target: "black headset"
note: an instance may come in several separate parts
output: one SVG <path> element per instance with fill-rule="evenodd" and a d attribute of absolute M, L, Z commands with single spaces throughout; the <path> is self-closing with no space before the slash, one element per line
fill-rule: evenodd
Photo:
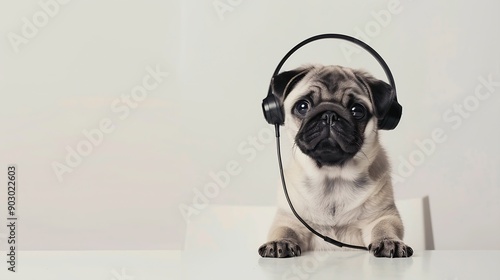
<path fill-rule="evenodd" d="M 262 101 L 262 107 L 266 121 L 270 124 L 275 125 L 282 125 L 284 122 L 284 113 L 277 96 L 273 93 L 272 84 L 274 77 L 278 75 L 281 68 L 288 58 L 298 49 L 311 42 L 323 39 L 339 39 L 348 41 L 361 47 L 370 53 L 379 63 L 381 65 L 394 92 L 394 98 L 391 105 L 388 107 L 387 111 L 382 113 L 383 117 L 378 120 L 378 129 L 387 130 L 393 130 L 398 124 L 402 114 L 402 107 L 397 100 L 396 88 L 393 76 L 388 66 L 381 56 L 372 48 L 365 43 L 353 37 L 342 34 L 321 34 L 309 38 L 301 42 L 291 49 L 281 60 L 275 70 L 269 86 L 267 97 Z"/>
<path fill-rule="evenodd" d="M 318 232 L 308 225 L 299 215 L 294 208 L 288 194 L 284 175 L 281 157 L 279 125 L 284 124 L 284 113 L 277 96 L 273 93 L 272 84 L 274 77 L 278 75 L 281 68 L 287 59 L 296 51 L 303 46 L 311 42 L 322 39 L 342 39 L 354 43 L 368 51 L 371 55 L 375 57 L 384 70 L 391 86 L 394 91 L 394 96 L 392 103 L 387 111 L 383 113 L 378 123 L 378 129 L 391 130 L 395 128 L 399 122 L 402 114 L 402 106 L 398 103 L 396 95 L 396 88 L 392 74 L 388 66 L 379 54 L 372 48 L 365 43 L 353 37 L 341 34 L 322 34 L 314 36 L 303 41 L 290 50 L 282 59 L 275 70 L 269 86 L 267 97 L 262 102 L 262 107 L 266 121 L 275 126 L 278 161 L 282 184 L 286 199 L 295 217 L 310 231 L 327 242 L 340 247 L 346 247 L 356 249 L 367 250 L 369 249 L 363 246 L 347 244 L 333 239 Z"/>

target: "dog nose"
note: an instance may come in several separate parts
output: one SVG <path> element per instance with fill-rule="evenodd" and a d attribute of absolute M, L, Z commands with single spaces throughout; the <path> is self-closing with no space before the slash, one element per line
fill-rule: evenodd
<path fill-rule="evenodd" d="M 322 114 L 321 118 L 326 124 L 330 125 L 334 123 L 334 122 L 338 120 L 338 117 L 336 113 L 332 111 L 326 111 Z"/>

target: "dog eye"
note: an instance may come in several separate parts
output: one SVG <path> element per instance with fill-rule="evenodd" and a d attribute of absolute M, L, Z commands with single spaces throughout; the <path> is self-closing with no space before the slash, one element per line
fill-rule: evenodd
<path fill-rule="evenodd" d="M 366 110 L 363 105 L 359 104 L 360 103 L 355 103 L 351 108 L 351 113 L 355 119 L 361 119 L 365 116 L 366 112 Z"/>
<path fill-rule="evenodd" d="M 299 100 L 295 105 L 295 110 L 299 115 L 304 116 L 309 110 L 310 109 L 310 105 L 308 101 L 306 100 Z"/>

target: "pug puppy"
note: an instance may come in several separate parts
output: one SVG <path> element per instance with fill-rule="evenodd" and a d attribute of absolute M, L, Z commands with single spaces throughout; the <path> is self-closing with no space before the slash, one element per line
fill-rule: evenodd
<path fill-rule="evenodd" d="M 410 257 L 413 253 L 413 249 L 403 242 L 404 227 L 394 202 L 389 163 L 386 154 L 379 141 L 378 130 L 378 121 L 390 106 L 395 94 L 391 86 L 363 71 L 339 66 L 312 65 L 281 73 L 272 80 L 273 92 L 280 100 L 285 116 L 284 129 L 293 142 L 291 161 L 285 170 L 286 181 L 290 198 L 299 214 L 310 226 L 322 234 L 345 243 L 366 247 L 377 257 Z M 314 235 L 303 226 L 292 213 L 283 195 L 280 192 L 277 212 L 268 236 L 268 241 L 257 250 L 261 256 L 278 258 L 300 256 L 302 252 L 312 250 L 333 250 L 339 248 Z"/>

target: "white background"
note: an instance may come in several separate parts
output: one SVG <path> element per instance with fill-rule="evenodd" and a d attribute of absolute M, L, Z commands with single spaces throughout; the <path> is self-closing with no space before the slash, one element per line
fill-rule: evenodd
<path fill-rule="evenodd" d="M 218 183 L 210 173 L 221 174 L 230 164 L 237 171 L 209 202 L 216 204 L 251 205 L 272 205 L 276 198 L 278 177 L 272 132 L 262 116 L 260 100 L 266 96 L 270 76 L 281 57 L 293 46 L 307 37 L 321 33 L 343 33 L 360 38 L 359 29 L 364 31 L 364 39 L 383 56 L 393 71 L 398 88 L 398 97 L 405 110 L 397 130 L 382 133 L 382 141 L 390 155 L 394 173 L 403 179 L 394 182 L 396 199 L 429 196 L 436 249 L 500 249 L 500 194 L 498 129 L 500 86 L 492 86 L 490 94 L 480 100 L 474 95 L 481 78 L 500 81 L 499 3 L 492 1 L 381 1 L 220 1 L 72 1 L 62 4 L 43 22 L 43 4 L 51 1 L 36 1 L 0 1 L 0 116 L 0 165 L 6 182 L 6 165 L 14 163 L 18 166 L 19 248 L 23 250 L 92 249 L 182 249 L 186 223 L 179 208 L 191 207 L 199 192 L 204 193 L 208 185 Z M 346 55 L 341 50 L 342 42 L 322 41 L 299 52 L 284 68 L 290 69 L 304 63 L 338 64 L 351 67 L 362 67 L 384 80 L 383 73 L 370 56 L 362 52 Z M 82 131 L 98 130 L 101 120 L 112 121 L 114 129 L 77 164 L 59 180 L 53 167 L 54 162 L 66 164 L 67 152 L 87 140 Z M 146 67 L 157 68 L 170 74 L 122 119 L 111 105 L 123 96 L 129 96 L 148 74 Z M 33 16 L 43 23 L 21 44 L 12 43 L 12 33 L 23 36 L 24 18 L 33 23 Z M 445 140 L 424 152 L 417 143 L 427 143 L 437 128 Z M 0 248 L 5 248 L 6 226 L 0 228 Z M 0 191 L 0 205 L 5 208 L 7 189 Z M 6 209 L 0 209 L 0 219 L 6 222 Z M 465 103 L 464 115 L 454 111 Z"/>

